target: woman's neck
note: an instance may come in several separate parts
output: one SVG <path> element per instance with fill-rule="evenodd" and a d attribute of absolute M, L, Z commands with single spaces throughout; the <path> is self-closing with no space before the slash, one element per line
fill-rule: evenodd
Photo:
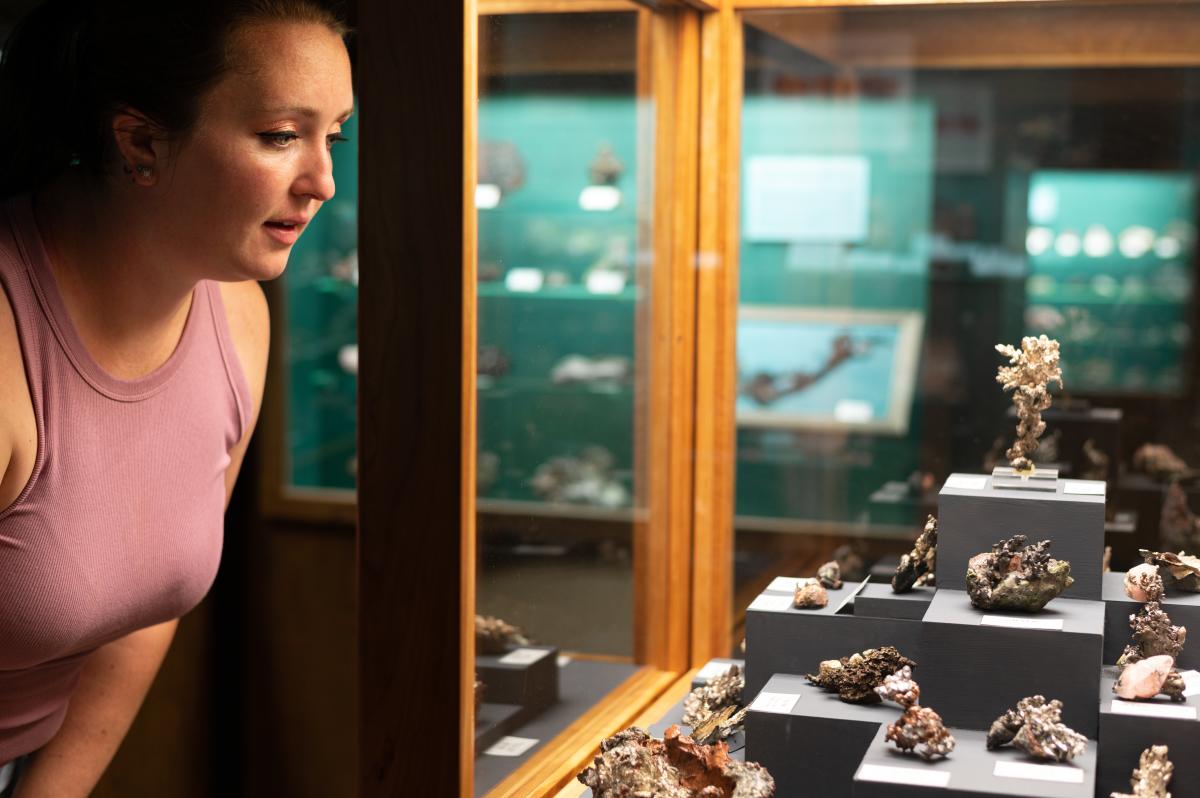
<path fill-rule="evenodd" d="M 35 217 L 50 260 L 50 266 L 68 313 L 89 353 L 104 370 L 121 379 L 133 379 L 152 372 L 169 358 L 183 333 L 196 281 L 157 241 L 151 209 L 119 189 L 100 195 L 85 188 L 78 177 L 66 176 L 36 193 L 33 198 Z"/>

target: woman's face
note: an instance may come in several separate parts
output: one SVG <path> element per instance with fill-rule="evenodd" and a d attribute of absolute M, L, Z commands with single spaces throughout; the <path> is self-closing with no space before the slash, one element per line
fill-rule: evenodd
<path fill-rule="evenodd" d="M 296 239 L 324 202 L 333 197 L 332 156 L 342 125 L 353 108 L 351 65 L 342 39 L 323 25 L 303 23 L 260 23 L 239 29 L 231 41 L 234 66 L 203 99 L 198 123 L 157 180 L 156 215 L 163 244 L 194 264 L 198 278 L 225 280 L 269 280 L 281 275 Z"/>

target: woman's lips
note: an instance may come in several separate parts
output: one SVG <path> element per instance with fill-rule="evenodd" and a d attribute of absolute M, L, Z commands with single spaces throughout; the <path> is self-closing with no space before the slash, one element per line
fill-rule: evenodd
<path fill-rule="evenodd" d="M 289 226 L 278 223 L 266 222 L 263 226 L 269 235 L 277 241 L 283 244 L 288 245 L 294 244 L 298 238 L 304 225 L 298 224 Z"/>

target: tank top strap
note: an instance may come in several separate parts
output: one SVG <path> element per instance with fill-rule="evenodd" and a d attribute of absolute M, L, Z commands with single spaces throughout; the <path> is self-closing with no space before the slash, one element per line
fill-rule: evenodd
<path fill-rule="evenodd" d="M 219 283 L 215 281 L 207 280 L 201 284 L 204 290 L 196 293 L 205 294 L 221 356 L 228 384 L 236 403 L 238 418 L 238 441 L 244 437 L 253 416 L 253 399 L 247 378 L 236 351 Z"/>
<path fill-rule="evenodd" d="M 47 358 L 52 356 L 54 343 L 52 330 L 39 300 L 35 278 L 32 272 L 30 253 L 24 251 L 24 238 L 19 227 L 32 218 L 27 195 L 20 195 L 3 201 L 0 217 L 0 279 L 12 310 L 25 364 L 27 378 L 39 430 L 42 426 L 43 386 Z"/>

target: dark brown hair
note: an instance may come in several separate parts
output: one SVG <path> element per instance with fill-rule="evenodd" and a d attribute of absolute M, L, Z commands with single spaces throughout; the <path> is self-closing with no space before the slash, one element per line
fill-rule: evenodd
<path fill-rule="evenodd" d="M 0 111 L 5 121 L 0 127 L 0 198 L 37 189 L 73 165 L 99 181 L 111 166 L 115 150 L 111 122 L 114 112 L 127 105 L 148 117 L 167 137 L 185 139 L 199 117 L 201 98 L 233 67 L 229 45 L 233 32 L 248 24 L 279 21 L 323 24 L 345 39 L 349 31 L 336 3 L 319 0 L 199 0 L 179 4 L 153 0 L 47 0 L 22 19 L 9 35 L 0 58 Z"/>

